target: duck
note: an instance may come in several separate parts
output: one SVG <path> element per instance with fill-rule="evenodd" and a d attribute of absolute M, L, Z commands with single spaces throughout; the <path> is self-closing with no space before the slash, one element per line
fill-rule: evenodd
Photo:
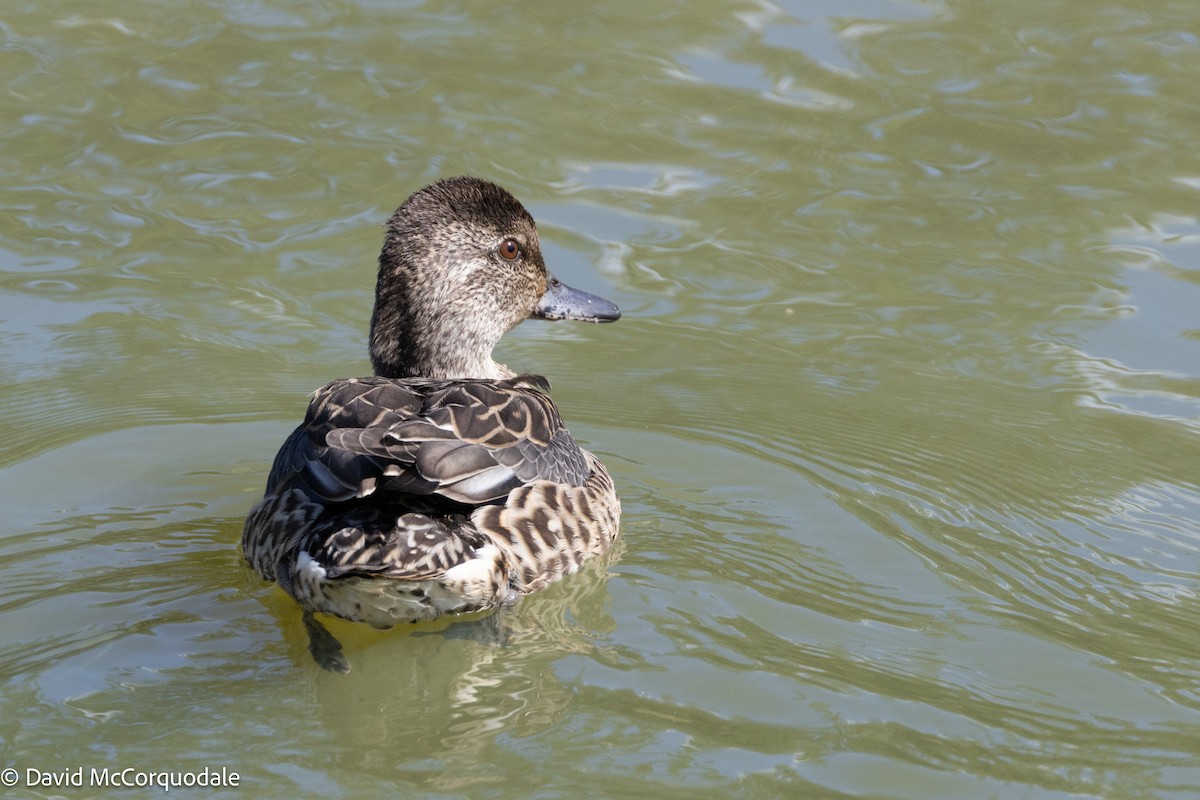
<path fill-rule="evenodd" d="M 387 221 L 368 336 L 373 375 L 332 381 L 313 392 L 303 421 L 282 444 L 269 473 L 264 494 L 245 520 L 241 542 L 245 559 L 264 580 L 273 581 L 300 606 L 312 656 L 322 668 L 343 673 L 350 670 L 340 643 L 314 615 L 325 614 L 379 628 L 505 608 L 575 571 L 611 546 L 619 531 L 621 507 L 612 479 L 600 459 L 577 443 L 564 424 L 545 377 L 516 373 L 492 358 L 500 338 L 526 319 L 609 323 L 621 318 L 616 304 L 564 284 L 547 270 L 534 219 L 512 194 L 492 182 L 462 175 L 433 182 L 412 194 Z"/>

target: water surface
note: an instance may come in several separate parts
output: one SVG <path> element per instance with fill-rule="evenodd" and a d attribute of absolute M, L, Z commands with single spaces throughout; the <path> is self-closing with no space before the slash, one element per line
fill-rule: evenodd
<path fill-rule="evenodd" d="M 461 4 L 269 2 L 11 4 L 0 25 L 0 375 L 0 766 L 19 769 L 18 797 L 97 796 L 102 789 L 25 787 L 26 769 L 238 770 L 241 786 L 174 796 L 477 797 L 1186 798 L 1200 794 L 1200 163 L 1197 151 L 1200 11 L 1187 2 L 616 3 L 589 11 L 545 2 L 487 9 Z M 382 221 L 412 189 L 459 172 L 491 178 L 515 192 L 537 217 L 549 265 L 564 281 L 615 300 L 626 314 L 617 326 L 523 325 L 501 345 L 501 361 L 549 376 L 570 429 L 608 463 L 626 507 L 620 552 L 495 619 L 382 633 L 335 623 L 355 670 L 343 678 L 312 665 L 295 605 L 244 567 L 236 542 L 276 449 L 320 383 L 369 371 L 365 342 Z"/>

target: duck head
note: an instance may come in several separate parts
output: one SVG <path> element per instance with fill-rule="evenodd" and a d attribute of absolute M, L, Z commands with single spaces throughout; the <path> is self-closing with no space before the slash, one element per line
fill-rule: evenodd
<path fill-rule="evenodd" d="M 491 352 L 502 336 L 525 319 L 568 320 L 611 323 L 620 317 L 619 309 L 609 301 L 569 287 L 548 273 L 533 218 L 511 194 L 494 184 L 471 177 L 455 177 L 426 186 L 408 198 L 390 218 L 380 258 L 375 305 L 371 321 L 370 352 L 375 374 L 387 377 L 474 378 L 507 378 L 514 374 L 493 360 Z"/>

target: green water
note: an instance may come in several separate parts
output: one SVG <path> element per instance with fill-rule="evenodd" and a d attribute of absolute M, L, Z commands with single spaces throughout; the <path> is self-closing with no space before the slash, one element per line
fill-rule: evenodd
<path fill-rule="evenodd" d="M 169 797 L 706 798 L 1197 798 L 1200 789 L 1200 6 L 1193 2 L 729 2 L 501 5 L 255 1 L 6 3 L 0 17 L 0 763 L 19 771 L 12 797 L 164 797 L 162 789 L 87 786 L 91 770 L 237 771 L 238 787 L 170 790 Z M 537 217 L 548 264 L 565 282 L 616 300 L 626 316 L 609 327 L 525 323 L 497 353 L 510 367 L 546 374 L 573 433 L 606 460 L 625 503 L 621 552 L 494 620 L 384 633 L 335 624 L 355 670 L 343 678 L 312 665 L 295 605 L 244 567 L 236 542 L 275 451 L 318 384 L 369 371 L 365 342 L 382 222 L 413 188 L 459 172 L 489 178 L 511 189 Z M 84 787 L 27 786 L 27 775 L 81 769 Z"/>

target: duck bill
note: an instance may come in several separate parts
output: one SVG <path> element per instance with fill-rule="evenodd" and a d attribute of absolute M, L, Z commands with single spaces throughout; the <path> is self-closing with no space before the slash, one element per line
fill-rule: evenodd
<path fill-rule="evenodd" d="M 548 279 L 548 287 L 531 314 L 531 318 L 550 320 L 572 320 L 598 323 L 617 321 L 620 317 L 620 311 L 616 305 L 609 301 L 594 295 L 569 287 L 551 275 Z"/>

